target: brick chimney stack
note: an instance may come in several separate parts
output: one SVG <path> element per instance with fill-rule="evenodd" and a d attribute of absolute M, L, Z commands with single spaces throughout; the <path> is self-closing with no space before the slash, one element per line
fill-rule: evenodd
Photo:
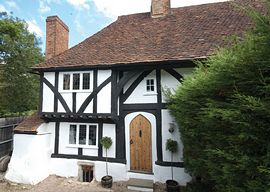
<path fill-rule="evenodd" d="M 63 52 L 68 49 L 68 41 L 69 35 L 68 37 L 69 31 L 69 29 L 67 25 L 57 16 L 48 16 L 46 20 L 46 48 L 45 59 L 47 60 Z"/>
<path fill-rule="evenodd" d="M 151 9 L 151 17 L 154 18 L 162 17 L 167 15 L 170 14 L 170 10 L 171 8 L 170 4 L 170 0 L 152 0 Z"/>

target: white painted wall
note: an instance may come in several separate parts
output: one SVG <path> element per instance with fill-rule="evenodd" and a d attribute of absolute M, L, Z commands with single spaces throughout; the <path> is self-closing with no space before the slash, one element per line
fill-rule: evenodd
<path fill-rule="evenodd" d="M 165 180 L 171 179 L 171 167 L 166 167 L 155 165 L 154 168 L 154 182 L 159 182 L 164 183 L 167 181 Z M 191 181 L 192 177 L 191 179 L 190 175 L 185 172 L 184 168 L 178 168 L 174 167 L 173 169 L 174 173 L 174 180 L 176 180 L 179 184 L 180 185 L 184 186 L 188 183 L 187 182 Z"/>
<path fill-rule="evenodd" d="M 49 176 L 49 171 L 50 157 L 52 152 L 50 146 L 50 142 L 51 136 L 50 134 L 34 135 L 18 134 L 14 134 L 14 148 L 11 160 L 9 164 L 7 174 L 6 172 L 5 178 L 10 181 L 18 183 L 31 184 L 37 184 L 48 176 Z"/>
<path fill-rule="evenodd" d="M 85 164 L 94 164 L 94 177 L 95 177 L 97 181 L 101 181 L 101 178 L 106 175 L 106 162 L 96 161 L 81 160 L 71 159 L 66 159 L 62 158 L 60 159 L 54 158 L 51 159 L 50 168 L 50 174 L 53 174 L 64 177 L 78 177 L 78 174 L 79 166 L 85 162 Z M 113 181 L 123 181 L 128 180 L 126 169 L 126 165 L 124 164 L 116 163 L 112 163 L 108 162 L 108 171 L 109 175 L 113 176 Z"/>
<path fill-rule="evenodd" d="M 182 143 L 180 139 L 180 135 L 178 127 L 173 117 L 170 115 L 169 110 L 162 110 L 162 140 L 163 156 L 163 160 L 166 161 L 171 161 L 171 154 L 170 152 L 166 150 L 166 143 L 167 139 L 172 139 L 178 142 L 178 150 L 177 152 L 173 154 L 173 161 L 175 162 L 179 162 L 183 161 L 182 156 L 183 158 L 183 147 Z M 172 123 L 175 125 L 175 129 L 173 133 L 170 133 L 168 130 L 170 126 L 170 123 Z"/>
<path fill-rule="evenodd" d="M 54 95 L 53 93 L 48 86 L 44 83 L 43 84 L 43 96 L 42 111 L 45 112 L 53 112 L 54 108 Z M 55 73 L 53 72 L 45 72 L 44 74 L 44 78 L 46 78 L 54 87 L 55 79 Z"/>
<path fill-rule="evenodd" d="M 65 93 L 61 93 L 61 94 L 63 98 L 67 104 L 70 110 L 72 111 L 72 93 L 68 92 L 63 92 Z M 58 112 L 66 113 L 64 112 L 66 112 L 64 108 L 63 107 L 63 106 L 59 100 L 58 101 Z"/>
<path fill-rule="evenodd" d="M 161 79 L 162 95 L 162 102 L 166 103 L 166 98 L 164 94 L 164 90 L 165 91 L 168 89 L 170 89 L 173 93 L 175 89 L 176 91 L 177 86 L 181 86 L 180 85 L 179 81 L 172 76 L 170 74 L 163 70 L 161 70 Z"/>
<path fill-rule="evenodd" d="M 76 96 L 76 109 L 77 113 L 78 111 L 85 100 L 90 94 L 91 93 L 86 93 L 78 92 Z M 91 106 L 93 105 L 89 104 L 86 109 L 85 112 L 86 113 L 92 113 L 92 109 Z M 72 108 L 71 109 L 72 111 Z"/>
<path fill-rule="evenodd" d="M 110 83 L 106 86 L 98 93 L 97 98 L 97 113 L 110 113 L 111 111 L 111 83 Z"/>
<path fill-rule="evenodd" d="M 107 153 L 108 157 L 110 157 L 115 158 L 116 156 L 116 141 L 115 128 L 115 124 L 103 124 L 103 135 L 102 137 L 106 136 L 111 137 L 112 141 L 112 146 L 108 149 Z M 103 148 L 103 157 L 106 157 L 106 151 L 104 147 Z"/>
<path fill-rule="evenodd" d="M 154 78 L 152 79 L 156 80 L 156 73 L 157 72 L 153 71 L 146 77 L 142 81 L 135 89 L 130 96 L 125 102 L 125 104 L 129 104 L 144 103 L 156 103 L 157 101 L 157 95 L 156 93 L 152 93 L 150 94 L 146 92 L 146 79 L 150 78 Z M 129 81 L 127 85 L 132 84 L 130 83 L 134 81 L 134 78 L 130 80 Z M 125 86 L 124 88 L 126 91 L 127 87 L 127 86 Z M 156 83 L 155 81 L 155 85 L 156 87 Z M 156 92 L 156 88 L 155 86 L 155 90 Z"/>
<path fill-rule="evenodd" d="M 98 86 L 102 83 L 109 77 L 111 76 L 112 71 L 110 70 L 98 70 L 98 76 L 97 80 L 99 80 L 97 82 Z"/>
<path fill-rule="evenodd" d="M 85 110 L 84 113 L 93 113 L 93 99 L 88 105 Z M 79 108 L 78 107 L 78 109 L 79 109 Z"/>

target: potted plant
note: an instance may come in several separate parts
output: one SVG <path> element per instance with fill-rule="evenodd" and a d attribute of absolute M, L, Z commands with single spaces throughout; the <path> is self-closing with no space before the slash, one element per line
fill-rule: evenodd
<path fill-rule="evenodd" d="M 174 180 L 173 179 L 173 168 L 172 164 L 173 160 L 173 153 L 177 152 L 177 141 L 171 139 L 167 139 L 166 146 L 166 150 L 170 151 L 171 153 L 171 174 L 172 178 L 171 180 L 167 180 L 166 183 L 166 187 L 168 192 L 172 192 L 179 191 L 179 189 L 178 182 Z"/>
<path fill-rule="evenodd" d="M 102 186 L 106 188 L 110 188 L 112 187 L 112 183 L 113 181 L 112 176 L 108 175 L 108 169 L 107 154 L 107 150 L 111 147 L 112 143 L 112 139 L 109 137 L 106 136 L 104 137 L 100 140 L 101 145 L 105 148 L 106 152 L 106 176 L 102 177 L 101 182 Z"/>

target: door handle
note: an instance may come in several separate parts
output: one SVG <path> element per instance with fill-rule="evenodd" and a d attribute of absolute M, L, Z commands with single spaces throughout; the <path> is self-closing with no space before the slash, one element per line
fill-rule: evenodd
<path fill-rule="evenodd" d="M 133 144 L 133 140 L 131 138 L 130 143 L 131 144 Z"/>
<path fill-rule="evenodd" d="M 139 133 L 139 137 L 142 137 L 142 131 L 140 129 Z"/>

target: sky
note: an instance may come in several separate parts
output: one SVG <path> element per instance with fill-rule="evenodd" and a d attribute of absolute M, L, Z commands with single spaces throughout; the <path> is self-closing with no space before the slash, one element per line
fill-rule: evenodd
<path fill-rule="evenodd" d="M 28 30 L 33 33 L 39 38 L 41 43 L 40 46 L 44 53 L 45 45 L 45 40 L 46 30 L 45 28 L 47 16 L 58 15 L 69 27 L 69 47 L 72 47 L 100 30 L 116 20 L 117 20 L 117 16 L 150 11 L 151 0 L 0 0 L 0 12 L 4 11 L 10 13 L 15 17 L 25 20 L 28 25 Z M 226 1 L 224 0 L 171 0 L 171 7 L 177 7 L 208 3 Z"/>

